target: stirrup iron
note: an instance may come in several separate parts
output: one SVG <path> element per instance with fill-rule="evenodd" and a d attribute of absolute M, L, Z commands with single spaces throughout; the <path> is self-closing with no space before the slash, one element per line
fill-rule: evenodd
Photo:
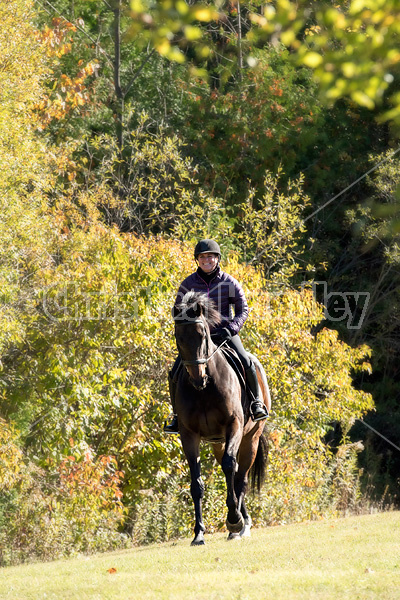
<path fill-rule="evenodd" d="M 165 422 L 164 425 L 163 432 L 169 434 L 178 434 L 179 432 L 179 427 L 177 415 L 174 414 L 172 419 L 170 423 Z"/>

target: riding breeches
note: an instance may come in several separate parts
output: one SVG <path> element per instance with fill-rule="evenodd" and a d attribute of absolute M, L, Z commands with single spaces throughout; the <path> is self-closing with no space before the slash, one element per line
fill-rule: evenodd
<path fill-rule="evenodd" d="M 227 341 L 227 345 L 235 350 L 239 357 L 242 363 L 245 370 L 247 370 L 252 364 L 250 359 L 240 339 L 239 335 L 234 335 Z"/>

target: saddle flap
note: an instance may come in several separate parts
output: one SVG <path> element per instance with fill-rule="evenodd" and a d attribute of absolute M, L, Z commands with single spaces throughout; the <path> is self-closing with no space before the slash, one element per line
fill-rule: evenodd
<path fill-rule="evenodd" d="M 225 357 L 235 372 L 243 389 L 247 388 L 246 387 L 245 380 L 245 374 L 243 366 L 241 361 L 238 355 L 234 349 L 225 345 L 220 349 Z"/>

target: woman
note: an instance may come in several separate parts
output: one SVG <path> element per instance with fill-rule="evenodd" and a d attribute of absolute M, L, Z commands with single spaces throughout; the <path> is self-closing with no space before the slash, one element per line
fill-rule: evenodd
<path fill-rule="evenodd" d="M 236 351 L 244 367 L 246 376 L 246 382 L 253 398 L 250 408 L 252 419 L 256 421 L 268 418 L 268 411 L 259 398 L 259 387 L 255 367 L 244 348 L 238 334 L 248 316 L 248 306 L 243 289 L 237 280 L 221 270 L 220 265 L 221 253 L 219 245 L 213 240 L 205 239 L 198 242 L 194 251 L 194 256 L 198 264 L 198 269 L 183 281 L 180 285 L 175 303 L 175 307 L 180 303 L 184 295 L 189 291 L 204 292 L 215 302 L 217 308 L 222 316 L 222 320 L 218 327 L 211 330 L 212 339 L 217 345 L 226 340 L 228 345 Z M 175 412 L 175 394 L 177 377 L 181 363 L 179 356 L 169 374 L 169 386 L 171 402 L 174 413 L 171 423 L 165 425 L 163 430 L 167 433 L 179 433 L 178 422 Z"/>

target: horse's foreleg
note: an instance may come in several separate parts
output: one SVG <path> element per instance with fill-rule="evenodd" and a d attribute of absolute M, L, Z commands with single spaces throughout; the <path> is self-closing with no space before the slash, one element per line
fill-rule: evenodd
<path fill-rule="evenodd" d="M 204 535 L 205 529 L 202 518 L 202 501 L 204 494 L 204 485 L 201 478 L 201 474 L 199 450 L 200 438 L 194 436 L 181 430 L 181 436 L 183 448 L 189 465 L 191 478 L 191 494 L 195 510 L 195 526 L 194 530 L 195 536 L 190 545 L 204 545 Z"/>
<path fill-rule="evenodd" d="M 200 468 L 198 476 L 191 474 L 191 493 L 194 504 L 195 510 L 195 526 L 194 530 L 195 536 L 190 545 L 202 545 L 205 543 L 204 538 L 205 527 L 202 518 L 202 500 L 204 496 L 204 485 L 202 480 L 200 476 Z"/>
<path fill-rule="evenodd" d="M 224 454 L 222 458 L 221 465 L 226 479 L 227 489 L 227 499 L 226 503 L 228 508 L 228 514 L 226 524 L 229 531 L 236 534 L 242 530 L 244 523 L 243 518 L 240 511 L 238 499 L 235 490 L 234 480 L 237 469 L 237 454 L 240 442 L 242 431 L 240 424 L 237 421 L 233 423 L 228 435 Z"/>

